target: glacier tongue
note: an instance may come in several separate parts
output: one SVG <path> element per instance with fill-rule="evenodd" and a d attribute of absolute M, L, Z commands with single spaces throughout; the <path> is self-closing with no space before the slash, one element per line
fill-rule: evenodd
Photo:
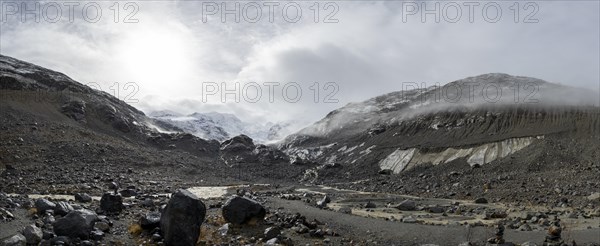
<path fill-rule="evenodd" d="M 470 166 L 483 165 L 491 162 L 499 158 L 503 158 L 520 150 L 530 145 L 536 138 L 537 137 L 525 137 L 521 138 L 512 138 L 497 142 L 488 143 L 469 148 L 462 148 L 458 149 L 452 148 L 448 148 L 442 151 L 422 153 L 419 149 L 415 148 L 405 149 L 397 149 L 379 163 L 380 170 L 391 170 L 395 173 L 399 173 L 419 165 L 428 163 L 436 165 L 447 163 L 460 158 L 466 158 L 467 162 Z M 539 136 L 537 139 L 543 138 L 543 136 Z"/>

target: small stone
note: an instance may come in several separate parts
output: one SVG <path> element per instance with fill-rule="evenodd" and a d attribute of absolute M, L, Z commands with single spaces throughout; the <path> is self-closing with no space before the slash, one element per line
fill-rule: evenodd
<path fill-rule="evenodd" d="M 124 189 L 126 190 L 121 190 L 120 193 L 123 197 L 134 197 L 138 195 L 138 194 L 135 190 L 131 189 Z"/>
<path fill-rule="evenodd" d="M 528 224 L 524 224 L 522 225 L 517 229 L 520 231 L 531 231 L 532 229 Z"/>
<path fill-rule="evenodd" d="M 474 202 L 477 204 L 487 204 L 488 202 L 486 198 L 480 197 L 481 198 L 477 198 Z"/>
<path fill-rule="evenodd" d="M 99 230 L 95 230 L 90 233 L 90 239 L 97 241 L 98 241 L 102 240 L 104 236 L 104 232 L 103 232 Z"/>
<path fill-rule="evenodd" d="M 218 233 L 222 236 L 224 237 L 224 236 L 228 235 L 230 228 L 231 223 L 227 223 L 225 224 L 218 229 Z"/>
<path fill-rule="evenodd" d="M 588 200 L 593 201 L 600 201 L 600 192 L 596 192 L 594 193 L 593 193 L 587 197 Z"/>
<path fill-rule="evenodd" d="M 11 237 L 7 238 L 0 243 L 0 245 L 13 246 L 17 246 L 26 245 L 27 241 L 27 240 L 24 235 L 20 234 L 16 234 Z"/>
<path fill-rule="evenodd" d="M 365 208 L 375 208 L 377 207 L 376 204 L 370 201 L 365 204 Z"/>
<path fill-rule="evenodd" d="M 161 213 L 159 212 L 150 212 L 140 219 L 140 225 L 143 229 L 148 230 L 150 230 L 160 226 Z"/>
<path fill-rule="evenodd" d="M 38 227 L 34 225 L 30 225 L 25 227 L 22 233 L 22 235 L 26 237 L 27 244 L 33 244 L 37 245 L 41 241 L 43 237 L 43 233 L 41 229 Z"/>
<path fill-rule="evenodd" d="M 392 206 L 395 208 L 402 211 L 414 211 L 416 208 L 416 203 L 412 200 L 406 200 L 395 206 Z"/>
<path fill-rule="evenodd" d="M 411 216 L 407 216 L 409 217 L 402 218 L 401 222 L 402 221 L 404 223 L 416 223 L 417 221 L 416 219 Z"/>
<path fill-rule="evenodd" d="M 63 216 L 74 210 L 74 209 L 71 205 L 66 202 L 61 201 L 56 203 L 56 206 L 54 210 L 55 214 Z"/>
<path fill-rule="evenodd" d="M 264 244 L 267 245 L 278 245 L 279 241 L 278 238 L 273 238 L 269 240 Z"/>
<path fill-rule="evenodd" d="M 92 197 L 89 194 L 85 193 L 76 193 L 74 196 L 76 201 L 78 202 L 87 203 L 92 201 Z"/>
<path fill-rule="evenodd" d="M 281 234 L 281 231 L 279 227 L 270 227 L 266 229 L 265 228 L 264 234 L 264 238 L 265 240 L 269 240 L 278 236 Z"/>
<path fill-rule="evenodd" d="M 104 222 L 100 221 L 102 222 L 98 222 L 93 226 L 99 230 L 104 232 L 108 232 L 110 229 L 110 225 L 108 223 Z"/>
<path fill-rule="evenodd" d="M 40 198 L 35 201 L 35 206 L 37 210 L 37 211 L 41 213 L 46 211 L 47 210 L 53 210 L 56 206 L 56 204 L 46 199 Z"/>
<path fill-rule="evenodd" d="M 338 212 L 347 214 L 351 214 L 352 213 L 352 209 L 349 207 L 341 207 L 338 211 Z"/>

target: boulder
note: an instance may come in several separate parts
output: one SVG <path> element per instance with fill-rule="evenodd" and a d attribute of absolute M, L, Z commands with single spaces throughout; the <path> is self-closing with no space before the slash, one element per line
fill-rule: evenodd
<path fill-rule="evenodd" d="M 151 212 L 142 217 L 139 222 L 141 227 L 146 230 L 150 230 L 160 226 L 161 213 L 159 212 Z"/>
<path fill-rule="evenodd" d="M 134 197 L 138 195 L 138 193 L 133 189 L 125 189 L 120 191 L 121 196 L 126 197 Z"/>
<path fill-rule="evenodd" d="M 56 203 L 56 206 L 54 210 L 55 214 L 63 216 L 74 210 L 74 209 L 69 203 L 62 201 Z"/>
<path fill-rule="evenodd" d="M 75 200 L 78 202 L 87 203 L 92 201 L 92 197 L 89 194 L 85 193 L 76 193 L 74 196 Z"/>
<path fill-rule="evenodd" d="M 365 205 L 364 207 L 367 208 L 375 208 L 377 207 L 376 204 L 370 201 L 368 201 Z"/>
<path fill-rule="evenodd" d="M 249 223 L 257 222 L 263 220 L 266 213 L 265 208 L 259 203 L 251 199 L 243 197 L 237 196 L 233 196 L 223 205 L 222 210 L 222 214 L 225 220 L 233 224 L 239 225 Z"/>
<path fill-rule="evenodd" d="M 26 226 L 22 232 L 22 235 L 25 236 L 27 244 L 31 244 L 36 245 L 41 242 L 41 241 L 43 237 L 43 233 L 41 229 L 35 225 L 28 225 L 30 226 Z"/>
<path fill-rule="evenodd" d="M 474 202 L 477 204 L 487 204 L 488 202 L 486 198 L 480 197 L 481 198 L 477 198 Z"/>
<path fill-rule="evenodd" d="M 72 211 L 65 216 L 57 220 L 53 224 L 54 231 L 56 235 L 60 236 L 64 236 L 72 238 L 76 238 L 87 239 L 89 235 L 93 228 L 95 222 L 98 218 L 94 212 L 84 209 Z"/>
<path fill-rule="evenodd" d="M 11 237 L 7 238 L 2 241 L 0 245 L 7 246 L 22 246 L 26 245 L 26 241 L 27 243 L 25 236 L 21 234 L 16 234 Z"/>
<path fill-rule="evenodd" d="M 163 234 L 164 241 L 166 245 L 189 245 L 191 246 L 196 245 L 200 232 L 200 228 L 205 218 L 206 212 L 205 204 L 196 196 L 187 190 L 181 189 L 174 193 L 165 208 L 160 218 L 160 227 Z"/>
<path fill-rule="evenodd" d="M 54 210 L 56 206 L 56 204 L 46 199 L 40 198 L 35 201 L 35 208 L 36 208 L 38 212 L 43 212 L 47 210 Z"/>
<path fill-rule="evenodd" d="M 416 203 L 412 200 L 405 200 L 393 207 L 395 208 L 402 211 L 414 211 L 416 208 Z"/>
<path fill-rule="evenodd" d="M 104 211 L 108 213 L 117 213 L 121 212 L 124 206 L 122 200 L 123 200 L 121 195 L 110 193 L 106 193 L 101 197 L 100 204 L 100 208 Z"/>
<path fill-rule="evenodd" d="M 264 235 L 264 240 L 269 240 L 275 238 L 281 234 L 281 230 L 279 227 L 275 226 L 274 227 L 270 227 L 266 229 L 265 228 Z"/>

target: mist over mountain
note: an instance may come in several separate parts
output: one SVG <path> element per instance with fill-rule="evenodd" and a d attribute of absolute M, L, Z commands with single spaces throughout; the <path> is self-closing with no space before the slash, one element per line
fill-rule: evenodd
<path fill-rule="evenodd" d="M 290 123 L 275 123 L 267 122 L 263 124 L 244 122 L 233 114 L 213 112 L 203 113 L 193 113 L 188 115 L 184 115 L 171 111 L 157 111 L 150 113 L 150 117 L 159 122 L 164 128 L 176 130 L 183 132 L 190 133 L 201 138 L 212 140 L 216 140 L 220 142 L 238 135 L 246 135 L 260 143 L 266 143 L 281 140 L 290 132 Z"/>

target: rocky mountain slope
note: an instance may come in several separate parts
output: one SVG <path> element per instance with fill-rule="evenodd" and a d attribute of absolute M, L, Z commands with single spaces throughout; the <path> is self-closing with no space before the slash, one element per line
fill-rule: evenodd
<path fill-rule="evenodd" d="M 221 150 L 221 144 L 215 140 L 206 140 L 187 133 L 169 133 L 158 131 L 155 120 L 147 116 L 142 112 L 107 93 L 93 89 L 73 80 L 66 75 L 9 57 L 0 55 L 0 172 L 9 168 L 20 170 L 44 170 L 40 173 L 34 172 L 27 179 L 13 180 L 14 175 L 10 176 L 0 184 L 2 190 L 7 192 L 20 191 L 24 193 L 23 189 L 46 190 L 52 185 L 58 189 L 65 189 L 76 184 L 79 180 L 89 185 L 88 180 L 121 179 L 124 183 L 136 181 L 122 176 L 114 177 L 115 173 L 126 174 L 129 169 L 139 169 L 148 175 L 137 174 L 137 179 L 159 173 L 164 179 L 226 183 L 241 179 L 253 179 L 256 172 L 260 178 L 271 176 L 250 163 L 233 169 L 233 165 L 225 163 L 220 155 L 232 155 Z M 263 148 L 258 153 L 269 152 L 270 148 L 251 145 Z M 63 173 L 74 172 L 78 178 Z M 231 175 L 233 171 L 245 175 Z M 204 175 L 198 177 L 198 172 Z"/>
<path fill-rule="evenodd" d="M 280 145 L 280 149 L 289 154 L 292 161 L 307 166 L 304 181 L 320 183 L 347 183 L 349 188 L 417 194 L 427 194 L 438 197 L 484 195 L 482 186 L 487 183 L 504 186 L 507 192 L 530 182 L 547 187 L 548 194 L 555 198 L 565 194 L 552 192 L 554 184 L 575 187 L 580 198 L 599 187 L 593 176 L 600 175 L 598 159 L 600 155 L 599 146 L 600 117 L 597 92 L 567 87 L 532 78 L 511 76 L 504 74 L 487 74 L 448 83 L 444 86 L 390 93 L 359 103 L 353 103 L 332 112 L 315 124 L 287 137 Z M 503 91 L 503 96 L 495 99 L 480 88 L 490 85 Z M 505 192 L 491 193 L 494 198 L 506 199 Z M 521 193 L 522 197 L 516 200 L 526 200 L 531 198 L 531 193 Z M 468 84 L 478 83 L 480 89 L 470 90 Z M 520 88 L 520 95 L 515 96 L 513 88 Z M 578 175 L 582 178 L 573 184 L 573 177 Z M 556 180 L 549 184 L 543 182 L 547 179 Z"/>
<path fill-rule="evenodd" d="M 159 111 L 150 113 L 150 117 L 155 120 L 157 125 L 161 126 L 166 129 L 173 129 L 178 131 L 192 134 L 203 139 L 216 140 L 220 142 L 224 141 L 238 135 L 246 135 L 250 137 L 255 141 L 264 143 L 279 140 L 285 137 L 286 128 L 290 124 L 282 123 L 274 123 L 268 122 L 264 124 L 260 124 L 244 122 L 234 115 L 230 114 L 214 112 L 202 113 L 196 113 L 185 115 L 170 111 Z"/>

